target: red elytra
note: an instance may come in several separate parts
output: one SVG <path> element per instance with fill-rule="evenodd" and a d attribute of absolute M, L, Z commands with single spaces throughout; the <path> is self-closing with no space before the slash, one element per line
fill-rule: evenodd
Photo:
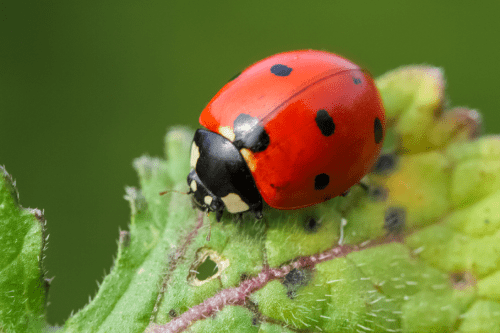
<path fill-rule="evenodd" d="M 357 65 L 337 55 L 328 52 L 311 50 L 301 50 L 277 54 L 260 61 L 249 67 L 233 80 L 227 83 L 213 98 L 202 112 L 199 120 L 202 126 L 233 141 L 235 121 L 239 115 L 244 114 L 257 119 L 270 140 L 264 150 L 258 151 L 243 147 L 239 150 L 248 165 L 262 198 L 269 206 L 280 209 L 294 209 L 317 204 L 342 194 L 359 181 L 373 166 L 381 150 L 385 129 L 385 116 L 381 99 L 372 77 Z"/>

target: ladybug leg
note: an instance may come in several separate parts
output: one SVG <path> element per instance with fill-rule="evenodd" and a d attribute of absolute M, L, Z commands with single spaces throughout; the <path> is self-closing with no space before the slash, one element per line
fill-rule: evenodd
<path fill-rule="evenodd" d="M 219 210 L 217 211 L 216 212 L 216 218 L 217 222 L 220 222 L 223 215 L 223 210 Z"/>
<path fill-rule="evenodd" d="M 340 195 L 343 197 L 344 197 L 348 195 L 350 190 L 349 188 L 348 190 L 347 190 Z"/>
<path fill-rule="evenodd" d="M 239 212 L 241 213 L 237 213 L 236 216 L 235 221 L 238 222 L 242 222 L 243 220 L 243 213 Z"/>
<path fill-rule="evenodd" d="M 263 218 L 263 215 L 261 210 L 257 210 L 253 212 L 255 216 L 256 219 L 260 219 L 259 220 Z"/>
<path fill-rule="evenodd" d="M 197 207 L 194 197 L 195 196 L 191 196 L 191 200 L 192 208 L 194 209 L 198 209 L 198 205 Z"/>

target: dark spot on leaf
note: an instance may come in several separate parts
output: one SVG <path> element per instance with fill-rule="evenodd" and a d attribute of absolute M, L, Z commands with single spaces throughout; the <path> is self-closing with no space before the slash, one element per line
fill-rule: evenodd
<path fill-rule="evenodd" d="M 389 207 L 385 213 L 384 224 L 384 228 L 390 233 L 400 233 L 404 229 L 406 220 L 406 209 L 402 207 Z"/>
<path fill-rule="evenodd" d="M 395 169 L 397 163 L 396 156 L 393 154 L 381 154 L 374 167 L 372 171 L 374 173 L 378 174 L 387 175 Z"/>
<path fill-rule="evenodd" d="M 284 277 L 282 283 L 287 289 L 287 297 L 293 299 L 297 294 L 298 289 L 302 286 L 307 285 L 311 278 L 311 271 L 304 269 L 298 269 L 294 268 Z"/>
<path fill-rule="evenodd" d="M 196 278 L 201 281 L 205 280 L 216 274 L 218 270 L 216 263 L 208 257 L 207 257 L 202 264 L 198 266 L 196 270 L 198 271 Z"/>
<path fill-rule="evenodd" d="M 306 280 L 307 276 L 305 272 L 305 270 L 301 270 L 294 268 L 286 275 L 285 276 L 283 280 L 283 284 L 286 286 L 302 285 L 306 284 Z"/>
<path fill-rule="evenodd" d="M 244 273 L 240 275 L 240 281 L 242 282 L 248 279 L 248 275 L 245 273 Z"/>
<path fill-rule="evenodd" d="M 259 314 L 258 304 L 255 302 L 249 299 L 245 300 L 245 307 L 255 314 L 258 321 L 260 321 L 259 317 L 260 313 Z"/>
<path fill-rule="evenodd" d="M 177 317 L 177 312 L 173 309 L 171 309 L 168 313 L 171 318 L 173 318 Z"/>
<path fill-rule="evenodd" d="M 259 321 L 257 317 L 253 317 L 252 320 L 252 326 L 259 326 Z"/>
<path fill-rule="evenodd" d="M 450 274 L 450 280 L 452 284 L 454 289 L 459 290 L 463 290 L 475 286 L 477 282 L 477 280 L 473 274 L 471 272 L 467 271 L 461 271 L 457 272 L 454 272 Z"/>
<path fill-rule="evenodd" d="M 304 224 L 304 229 L 308 232 L 313 233 L 317 231 L 319 229 L 320 225 L 316 218 L 312 217 L 307 217 Z"/>
<path fill-rule="evenodd" d="M 380 186 L 369 187 L 369 196 L 373 201 L 382 202 L 387 200 L 389 194 L 388 190 L 384 187 Z"/>

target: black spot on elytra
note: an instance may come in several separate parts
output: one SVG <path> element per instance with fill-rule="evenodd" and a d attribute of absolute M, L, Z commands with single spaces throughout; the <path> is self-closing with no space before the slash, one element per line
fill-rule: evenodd
<path fill-rule="evenodd" d="M 260 152 L 265 150 L 268 146 L 270 142 L 269 136 L 260 122 L 258 118 L 242 113 L 235 120 L 233 125 L 235 136 L 234 142 L 233 143 L 239 150 L 243 148 L 247 148 L 254 152 Z"/>
<path fill-rule="evenodd" d="M 397 163 L 396 156 L 397 155 L 391 154 L 381 154 L 378 159 L 373 168 L 372 172 L 378 174 L 386 175 L 393 171 L 395 168 Z"/>
<path fill-rule="evenodd" d="M 399 233 L 404 229 L 406 221 L 406 209 L 402 207 L 389 207 L 385 213 L 384 222 L 384 228 L 390 233 Z"/>
<path fill-rule="evenodd" d="M 321 132 L 324 136 L 329 136 L 333 134 L 335 130 L 335 125 L 332 118 L 331 117 L 327 111 L 323 109 L 322 109 L 318 111 L 315 120 L 317 125 Z"/>
<path fill-rule="evenodd" d="M 379 118 L 377 116 L 374 121 L 374 133 L 375 143 L 378 144 L 382 141 L 384 135 L 383 130 L 382 124 Z"/>
<path fill-rule="evenodd" d="M 355 85 L 357 85 L 361 83 L 361 79 L 354 77 L 353 76 L 353 81 Z"/>
<path fill-rule="evenodd" d="M 318 175 L 315 177 L 315 185 L 314 183 L 315 190 L 321 190 L 327 187 L 329 183 L 329 177 L 327 174 L 323 173 Z"/>
<path fill-rule="evenodd" d="M 277 65 L 273 65 L 270 70 L 272 74 L 283 77 L 288 76 L 291 72 L 292 70 L 293 69 L 285 65 L 279 64 L 275 64 Z"/>
<path fill-rule="evenodd" d="M 304 229 L 308 232 L 313 233 L 317 231 L 319 229 L 320 225 L 316 218 L 312 217 L 307 217 L 304 224 Z"/>
<path fill-rule="evenodd" d="M 232 77 L 227 81 L 230 82 L 236 79 L 242 72 L 239 72 L 237 73 Z"/>

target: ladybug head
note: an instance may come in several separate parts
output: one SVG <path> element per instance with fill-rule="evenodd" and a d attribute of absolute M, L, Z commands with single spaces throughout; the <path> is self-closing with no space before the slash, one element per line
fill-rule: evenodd
<path fill-rule="evenodd" d="M 204 211 L 215 211 L 219 221 L 224 207 L 231 213 L 241 213 L 249 210 L 254 212 L 257 217 L 261 217 L 262 205 L 262 197 L 258 191 L 250 171 L 244 159 L 234 144 L 223 136 L 203 129 L 197 129 L 193 141 L 191 153 L 191 170 L 187 178 L 187 182 L 189 186 L 193 201 L 196 207 Z"/>
<path fill-rule="evenodd" d="M 199 178 L 195 170 L 191 170 L 188 176 L 187 181 L 190 188 L 189 194 L 193 194 L 191 198 L 194 205 L 199 209 L 203 211 L 214 211 L 216 212 L 223 211 L 224 207 L 224 203 L 209 190 L 208 190 L 204 184 Z"/>

